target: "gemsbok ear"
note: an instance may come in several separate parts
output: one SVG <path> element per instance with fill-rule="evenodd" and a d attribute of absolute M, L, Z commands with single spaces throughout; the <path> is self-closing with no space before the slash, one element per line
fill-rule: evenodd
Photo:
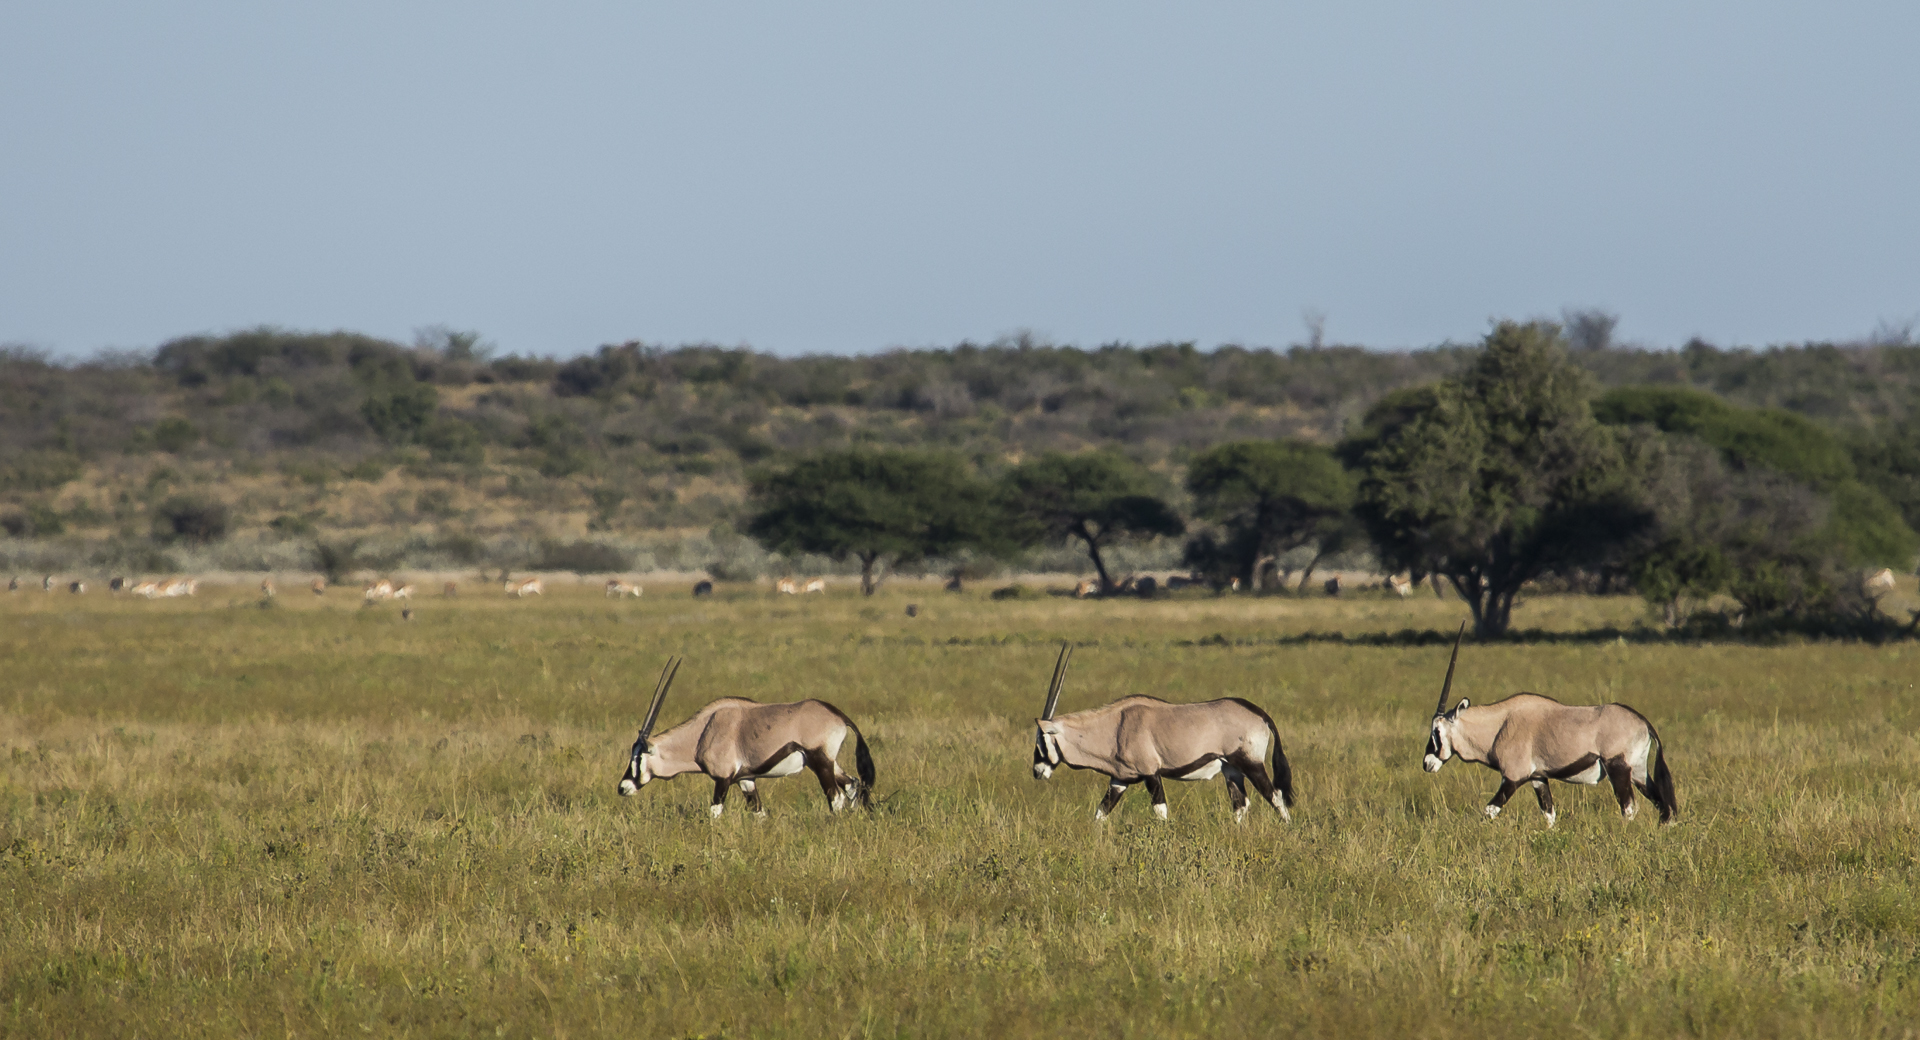
<path fill-rule="evenodd" d="M 1459 711 L 1469 706 L 1471 701 L 1467 698 L 1463 697 L 1457 703 L 1449 713 L 1449 715 L 1457 715 Z"/>

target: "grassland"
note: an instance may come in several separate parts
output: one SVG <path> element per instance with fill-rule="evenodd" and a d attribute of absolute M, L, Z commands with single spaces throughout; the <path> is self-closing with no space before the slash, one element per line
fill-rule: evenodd
<path fill-rule="evenodd" d="M 1418 765 L 1445 645 L 1361 636 L 1451 630 L 1463 608 L 1433 600 L 996 601 L 891 585 L 871 601 L 843 592 L 801 602 L 741 589 L 702 602 L 658 589 L 624 604 L 571 584 L 524 604 L 490 596 L 417 603 L 416 616 L 298 592 L 265 609 L 238 587 L 165 603 L 22 592 L 0 598 L 0 1033 L 9 1036 L 983 1036 L 1913 1036 L 1920 1027 L 1920 761 L 1914 644 L 1685 645 L 1576 635 L 1638 618 L 1637 602 L 1540 598 L 1517 616 L 1548 637 L 1466 650 L 1456 689 L 1480 701 L 1523 687 L 1573 701 L 1625 700 L 1657 721 L 1683 798 L 1679 827 L 1620 821 L 1599 789 L 1560 788 L 1561 823 L 1549 832 L 1525 795 L 1493 823 L 1479 816 L 1494 774 L 1458 764 L 1430 777 Z M 1031 780 L 1029 731 L 1059 639 L 1080 642 L 1064 710 L 1137 691 L 1184 699 L 1245 695 L 1273 712 L 1294 763 L 1301 801 L 1291 826 L 1260 806 L 1236 828 L 1219 784 L 1170 786 L 1172 822 L 1153 822 L 1138 791 L 1103 825 L 1090 818 L 1103 784 L 1085 772 Z M 805 776 L 766 785 L 773 816 L 707 818 L 710 785 L 683 778 L 620 800 L 613 789 L 653 676 L 667 653 L 687 654 L 669 720 L 716 695 L 831 698 L 863 725 L 880 766 L 877 812 L 831 819 Z"/>

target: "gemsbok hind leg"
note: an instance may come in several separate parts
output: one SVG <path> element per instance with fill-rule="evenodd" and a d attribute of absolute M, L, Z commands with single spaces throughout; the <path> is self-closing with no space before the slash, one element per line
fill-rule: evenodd
<path fill-rule="evenodd" d="M 1144 782 L 1152 799 L 1153 813 L 1156 818 L 1162 820 L 1168 819 L 1168 809 L 1163 779 L 1155 774 L 1145 777 Z"/>
<path fill-rule="evenodd" d="M 1103 820 L 1114 810 L 1128 790 L 1128 785 L 1115 781 L 1110 786 L 1104 798 L 1096 810 L 1096 821 Z"/>
<path fill-rule="evenodd" d="M 850 806 L 854 801 L 857 781 L 841 772 L 836 761 L 821 752 L 808 755 L 807 765 L 815 774 L 828 801 L 830 812 L 838 812 Z"/>
<path fill-rule="evenodd" d="M 1237 768 L 1250 780 L 1261 797 L 1274 807 L 1284 821 L 1290 822 L 1291 815 L 1284 798 L 1277 789 L 1264 764 L 1255 758 L 1236 763 Z"/>
<path fill-rule="evenodd" d="M 747 801 L 749 811 L 757 818 L 764 819 L 767 815 L 756 781 L 750 780 L 743 780 L 738 783 L 741 790 Z"/>
<path fill-rule="evenodd" d="M 1557 818 L 1551 789 L 1548 780 L 1537 780 L 1532 782 L 1540 808 L 1545 816 L 1549 829 L 1554 826 Z"/>
<path fill-rule="evenodd" d="M 1605 763 L 1606 771 L 1617 799 L 1620 805 L 1623 818 L 1629 820 L 1634 818 L 1637 809 L 1634 799 L 1634 789 L 1631 766 L 1623 758 L 1614 758 Z"/>
<path fill-rule="evenodd" d="M 1236 770 L 1222 769 L 1235 822 L 1242 823 L 1251 804 L 1246 792 L 1244 775 Z"/>

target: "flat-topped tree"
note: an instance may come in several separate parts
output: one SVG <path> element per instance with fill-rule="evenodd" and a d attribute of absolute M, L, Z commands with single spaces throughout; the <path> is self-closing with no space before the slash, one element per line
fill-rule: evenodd
<path fill-rule="evenodd" d="M 1232 442 L 1215 446 L 1196 457 L 1188 469 L 1187 488 L 1194 495 L 1197 515 L 1221 525 L 1230 535 L 1222 543 L 1233 556 L 1233 567 L 1247 589 L 1254 589 L 1260 561 L 1311 543 L 1328 552 L 1342 548 L 1354 497 L 1354 481 L 1328 448 L 1296 440 Z M 1311 575 L 1311 565 L 1302 583 Z"/>
<path fill-rule="evenodd" d="M 1097 572 L 1103 592 L 1115 588 L 1103 557 L 1103 549 L 1124 541 L 1183 534 L 1186 525 L 1172 507 L 1156 495 L 1153 476 L 1138 464 L 1116 452 L 1102 451 L 1073 455 L 1049 453 L 1012 469 L 1002 481 L 1002 494 L 1010 514 L 1022 521 L 1020 534 L 1031 543 L 1076 539 L 1083 544 Z"/>
<path fill-rule="evenodd" d="M 840 560 L 857 557 L 862 565 L 862 592 L 870 596 L 880 581 L 879 569 L 968 548 L 993 549 L 999 545 L 1004 524 L 999 522 L 989 490 L 954 457 L 937 452 L 858 449 L 824 452 L 754 476 L 750 487 L 752 514 L 745 531 L 768 551 L 791 556 L 805 552 Z"/>

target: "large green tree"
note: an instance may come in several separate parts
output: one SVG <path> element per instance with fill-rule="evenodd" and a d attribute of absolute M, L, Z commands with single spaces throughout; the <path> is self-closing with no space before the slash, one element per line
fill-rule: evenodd
<path fill-rule="evenodd" d="M 1345 543 L 1356 482 L 1329 449 L 1299 440 L 1232 442 L 1215 446 L 1195 458 L 1189 468 L 1186 484 L 1195 501 L 1197 515 L 1224 527 L 1228 536 L 1216 543 L 1233 554 L 1234 573 L 1252 590 L 1262 561 L 1310 543 L 1331 551 Z M 1302 583 L 1312 574 L 1311 564 Z"/>
<path fill-rule="evenodd" d="M 1176 511 L 1157 494 L 1153 476 L 1137 463 L 1116 452 L 1104 451 L 1070 455 L 1049 453 L 1010 469 L 1002 483 L 1002 496 L 1009 514 L 1020 521 L 1018 532 L 1029 543 L 1075 539 L 1084 546 L 1096 570 L 1103 592 L 1115 587 L 1102 551 L 1123 541 L 1182 534 L 1186 527 Z"/>
<path fill-rule="evenodd" d="M 1469 605 L 1479 636 L 1496 636 L 1508 630 L 1514 598 L 1524 583 L 1544 574 L 1597 563 L 1618 552 L 1652 522 L 1627 473 L 1615 432 L 1593 420 L 1591 377 L 1570 361 L 1557 325 L 1500 322 L 1465 373 L 1432 386 L 1389 396 L 1369 413 L 1361 429 L 1341 450 L 1360 474 L 1356 510 L 1386 565 L 1443 575 Z"/>
<path fill-rule="evenodd" d="M 990 488 L 969 473 L 958 459 L 942 453 L 900 450 L 851 449 L 821 453 L 756 475 L 751 484 L 752 514 L 745 531 L 769 551 L 789 555 L 813 553 L 839 560 L 856 557 L 862 564 L 862 592 L 871 595 L 880 581 L 879 567 L 897 565 L 970 547 L 995 548 L 1002 544 L 1005 523 L 999 521 Z"/>

